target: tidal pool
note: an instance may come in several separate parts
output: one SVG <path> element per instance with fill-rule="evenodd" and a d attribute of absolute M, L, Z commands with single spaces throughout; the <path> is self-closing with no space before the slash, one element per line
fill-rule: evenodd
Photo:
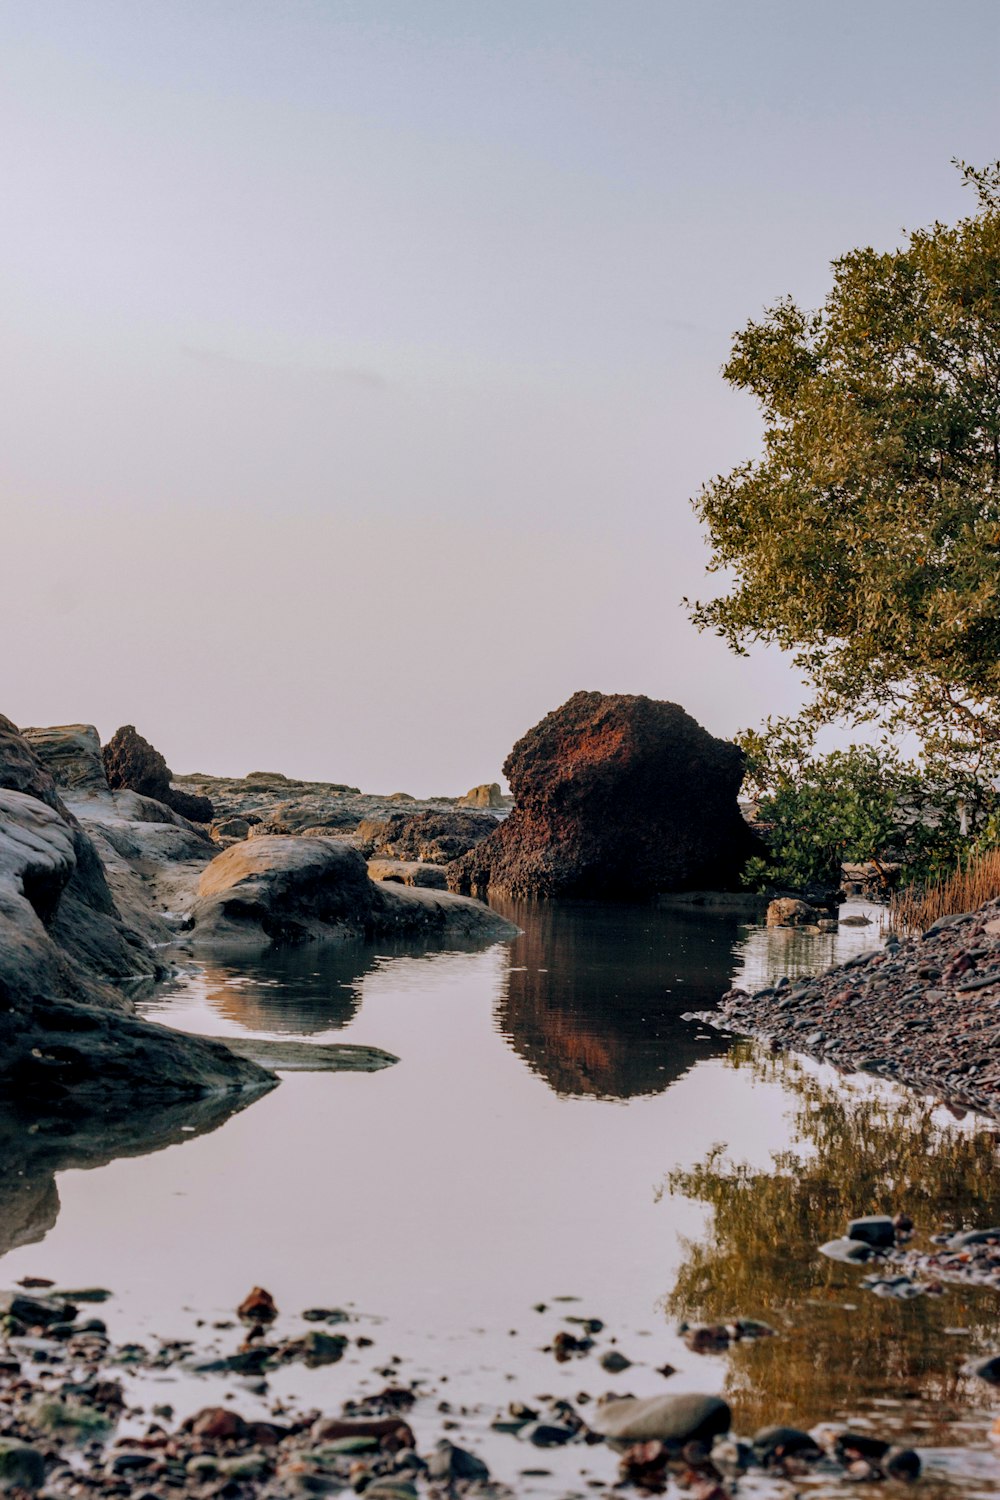
<path fill-rule="evenodd" d="M 26 1274 L 113 1289 L 104 1313 L 115 1341 L 191 1337 L 226 1354 L 238 1345 L 239 1328 L 219 1328 L 254 1283 L 269 1288 L 281 1310 L 279 1333 L 302 1333 L 304 1308 L 345 1307 L 354 1319 L 343 1330 L 374 1341 L 323 1370 L 290 1367 L 271 1377 L 267 1395 L 175 1368 L 133 1377 L 132 1391 L 143 1404 L 171 1401 L 179 1415 L 223 1398 L 250 1415 L 279 1399 L 335 1412 L 343 1399 L 399 1381 L 423 1383 L 413 1422 L 419 1434 L 440 1435 L 442 1399 L 453 1404 L 451 1437 L 480 1453 L 519 1493 L 562 1494 L 614 1478 L 615 1459 L 604 1447 L 538 1452 L 488 1429 L 491 1416 L 511 1399 L 685 1390 L 724 1391 L 744 1433 L 766 1422 L 847 1420 L 935 1452 L 933 1492 L 994 1493 L 1000 1474 L 988 1437 L 996 1404 L 988 1387 L 957 1374 L 965 1358 L 998 1345 L 998 1294 L 980 1288 L 890 1303 L 862 1289 L 863 1269 L 823 1261 L 815 1250 L 854 1214 L 906 1207 L 923 1232 L 1000 1220 L 1000 1177 L 994 1128 L 976 1119 L 958 1120 L 897 1088 L 732 1041 L 681 1016 L 711 1007 L 735 978 L 748 983 L 809 971 L 878 942 L 878 925 L 823 935 L 768 931 L 719 912 L 551 904 L 503 908 L 524 931 L 517 940 L 470 952 L 358 946 L 287 951 L 244 965 L 197 963 L 143 1009 L 150 1016 L 191 1032 L 372 1043 L 401 1058 L 381 1074 L 288 1074 L 279 1088 L 233 1113 L 215 1104 L 145 1125 L 141 1117 L 111 1139 L 31 1130 L 1 1114 L 0 1238 L 5 1285 Z M 679 1320 L 766 1319 L 778 1335 L 716 1356 L 691 1353 L 676 1330 Z M 597 1317 L 605 1324 L 591 1355 L 559 1365 L 545 1348 L 568 1317 Z M 611 1376 L 596 1361 L 614 1346 L 634 1364 Z"/>

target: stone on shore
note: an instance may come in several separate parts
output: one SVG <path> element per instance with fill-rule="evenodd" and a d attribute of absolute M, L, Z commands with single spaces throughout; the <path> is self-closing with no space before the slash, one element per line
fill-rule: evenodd
<path fill-rule="evenodd" d="M 641 898 L 657 892 L 734 887 L 756 841 L 736 801 L 743 775 L 743 754 L 735 744 L 714 738 L 678 705 L 638 696 L 579 692 L 522 736 L 503 765 L 515 799 L 514 811 L 479 846 L 449 867 L 450 888 L 481 893 L 490 889 L 513 897 L 568 896 L 603 898 Z"/>

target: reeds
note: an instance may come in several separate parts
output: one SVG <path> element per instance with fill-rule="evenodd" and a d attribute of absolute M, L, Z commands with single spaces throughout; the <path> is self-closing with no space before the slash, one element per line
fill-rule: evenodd
<path fill-rule="evenodd" d="M 889 932 L 922 933 L 940 918 L 972 911 L 1000 895 L 1000 850 L 992 850 L 972 857 L 948 876 L 922 886 L 914 885 L 906 887 L 891 896 L 887 913 L 886 926 Z"/>

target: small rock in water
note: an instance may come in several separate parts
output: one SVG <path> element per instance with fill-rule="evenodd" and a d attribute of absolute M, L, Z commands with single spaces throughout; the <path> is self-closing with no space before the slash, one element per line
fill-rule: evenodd
<path fill-rule="evenodd" d="M 849 1263 L 863 1263 L 869 1260 L 875 1253 L 874 1248 L 862 1241 L 843 1237 L 823 1244 L 819 1248 L 819 1253 L 833 1260 Z"/>
<path fill-rule="evenodd" d="M 45 1462 L 43 1456 L 36 1448 L 10 1437 L 0 1437 L 0 1489 L 34 1493 L 43 1485 L 45 1474 Z"/>
<path fill-rule="evenodd" d="M 728 1328 L 721 1324 L 702 1324 L 690 1326 L 682 1324 L 680 1330 L 685 1344 L 693 1353 L 711 1353 L 720 1352 L 728 1347 L 731 1341 L 731 1336 Z"/>
<path fill-rule="evenodd" d="M 709 1442 L 716 1435 L 729 1431 L 732 1414 L 727 1403 L 718 1396 L 687 1393 L 642 1398 L 626 1397 L 609 1400 L 596 1410 L 589 1425 L 612 1442 L 641 1442 L 654 1440 L 681 1443 L 696 1439 Z"/>
<path fill-rule="evenodd" d="M 890 1248 L 895 1244 L 896 1228 L 893 1218 L 887 1216 L 869 1216 L 852 1220 L 847 1227 L 847 1239 L 857 1241 L 877 1248 Z"/>
<path fill-rule="evenodd" d="M 278 1310 L 270 1293 L 259 1286 L 254 1286 L 237 1310 L 238 1317 L 247 1322 L 264 1323 L 273 1321 L 278 1316 Z"/>
<path fill-rule="evenodd" d="M 442 1439 L 437 1445 L 434 1452 L 427 1461 L 427 1474 L 430 1479 L 449 1483 L 456 1480 L 465 1480 L 472 1481 L 489 1479 L 489 1470 L 486 1464 L 475 1455 L 453 1444 L 448 1439 Z"/>
<path fill-rule="evenodd" d="M 791 1427 L 778 1425 L 760 1429 L 754 1436 L 752 1442 L 754 1452 L 760 1462 L 766 1466 L 779 1463 L 785 1458 L 792 1456 L 809 1460 L 821 1458 L 823 1452 L 813 1437 L 807 1432 Z"/>
<path fill-rule="evenodd" d="M 996 1354 L 969 1361 L 962 1367 L 962 1373 L 968 1376 L 975 1376 L 994 1386 L 1000 1386 L 1000 1354 Z"/>

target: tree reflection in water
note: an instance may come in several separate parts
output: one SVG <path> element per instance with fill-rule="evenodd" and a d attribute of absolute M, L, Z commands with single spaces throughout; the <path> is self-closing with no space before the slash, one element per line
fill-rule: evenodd
<path fill-rule="evenodd" d="M 937 1443 L 957 1440 L 945 1428 L 950 1419 L 986 1404 L 985 1387 L 957 1375 L 963 1359 L 996 1339 L 998 1294 L 990 1289 L 947 1287 L 943 1296 L 926 1295 L 907 1301 L 879 1298 L 860 1285 L 865 1269 L 832 1262 L 817 1254 L 818 1245 L 843 1233 L 850 1217 L 904 1209 L 917 1224 L 917 1244 L 947 1225 L 980 1227 L 1000 1221 L 997 1133 L 983 1124 L 944 1124 L 941 1110 L 920 1097 L 866 1083 L 831 1085 L 796 1063 L 739 1043 L 730 1054 L 731 1065 L 781 1082 L 795 1097 L 792 1149 L 776 1154 L 766 1171 L 727 1159 L 721 1146 L 693 1169 L 675 1169 L 666 1178 L 662 1189 L 707 1204 L 712 1214 L 704 1239 L 685 1243 L 685 1263 L 663 1305 L 668 1314 L 692 1321 L 723 1321 L 738 1315 L 764 1318 L 778 1328 L 780 1337 L 731 1345 L 727 1391 L 743 1429 L 781 1420 L 808 1427 L 816 1421 L 848 1418 L 874 1402 L 879 1426 L 929 1424 Z M 958 1326 L 969 1331 L 963 1338 L 947 1332 Z"/>

